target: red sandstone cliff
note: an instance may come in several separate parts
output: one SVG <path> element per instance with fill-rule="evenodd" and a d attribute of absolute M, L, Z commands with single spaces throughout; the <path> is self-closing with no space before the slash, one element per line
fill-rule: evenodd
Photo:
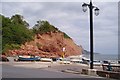
<path fill-rule="evenodd" d="M 38 34 L 35 36 L 33 41 L 27 42 L 23 45 L 21 45 L 21 48 L 17 50 L 9 50 L 8 54 L 11 55 L 35 55 L 43 57 L 61 57 L 61 56 L 63 52 L 62 53 L 62 48 L 64 47 L 66 48 L 65 53 L 65 55 L 66 57 L 72 55 L 80 55 L 82 52 L 82 48 L 76 45 L 72 39 L 68 38 L 64 38 L 63 33 L 59 32 L 48 32 L 44 34 Z"/>

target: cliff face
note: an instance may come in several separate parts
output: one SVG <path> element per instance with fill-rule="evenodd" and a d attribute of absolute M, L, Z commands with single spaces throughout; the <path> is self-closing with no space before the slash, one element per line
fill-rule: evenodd
<path fill-rule="evenodd" d="M 80 55 L 82 52 L 82 48 L 78 46 L 74 43 L 72 39 L 68 38 L 65 38 L 63 33 L 59 32 L 55 31 L 57 32 L 48 32 L 44 34 L 39 34 L 35 35 L 34 40 L 29 42 L 27 42 L 23 45 L 21 45 L 21 48 L 17 50 L 9 50 L 9 55 L 35 55 L 43 57 L 61 57 L 63 53 L 62 49 L 63 49 L 64 46 L 65 48 L 65 57 L 72 55 Z"/>

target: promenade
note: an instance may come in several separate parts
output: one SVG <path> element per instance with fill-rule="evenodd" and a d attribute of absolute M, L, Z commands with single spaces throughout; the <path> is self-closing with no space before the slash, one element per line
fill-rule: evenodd
<path fill-rule="evenodd" d="M 89 68 L 85 65 L 71 64 L 60 64 L 56 63 L 44 62 L 17 62 L 13 63 L 3 63 L 2 66 L 2 78 L 94 78 L 96 79 L 97 77 L 97 80 L 105 80 L 105 78 L 93 76 L 91 76 L 79 74 L 68 73 L 62 72 L 62 70 L 71 69 L 78 70 L 76 71 L 81 71 L 83 67 L 84 68 Z"/>

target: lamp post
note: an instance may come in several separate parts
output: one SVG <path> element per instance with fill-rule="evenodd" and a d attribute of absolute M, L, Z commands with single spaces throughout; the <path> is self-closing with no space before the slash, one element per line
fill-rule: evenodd
<path fill-rule="evenodd" d="M 90 69 L 93 69 L 93 10 L 94 8 L 95 15 L 98 16 L 99 14 L 99 9 L 97 7 L 93 6 L 92 1 L 93 0 L 90 0 L 90 3 L 89 4 L 83 3 L 82 8 L 83 6 L 83 12 L 86 12 L 87 10 L 87 6 L 89 8 L 90 14 Z"/>

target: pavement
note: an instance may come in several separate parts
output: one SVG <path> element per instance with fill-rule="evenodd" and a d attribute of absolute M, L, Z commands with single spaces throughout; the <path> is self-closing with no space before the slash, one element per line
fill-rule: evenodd
<path fill-rule="evenodd" d="M 65 73 L 58 71 L 51 70 L 49 69 L 50 70 L 44 69 L 36 69 L 34 68 L 35 69 L 31 68 L 15 67 L 10 65 L 4 64 L 1 66 L 3 67 L 2 70 L 2 77 L 5 78 L 86 78 L 86 76 L 82 76 L 74 74 L 69 73 Z"/>
<path fill-rule="evenodd" d="M 13 63 L 3 63 L 2 66 L 2 77 L 5 78 L 95 78 L 97 80 L 106 80 L 106 78 L 104 78 L 96 76 L 92 76 L 80 74 L 83 68 L 84 68 L 88 69 L 89 67 L 89 66 L 81 64 L 62 64 L 47 62 L 15 62 Z M 97 69 L 102 69 L 99 67 L 94 67 Z"/>

